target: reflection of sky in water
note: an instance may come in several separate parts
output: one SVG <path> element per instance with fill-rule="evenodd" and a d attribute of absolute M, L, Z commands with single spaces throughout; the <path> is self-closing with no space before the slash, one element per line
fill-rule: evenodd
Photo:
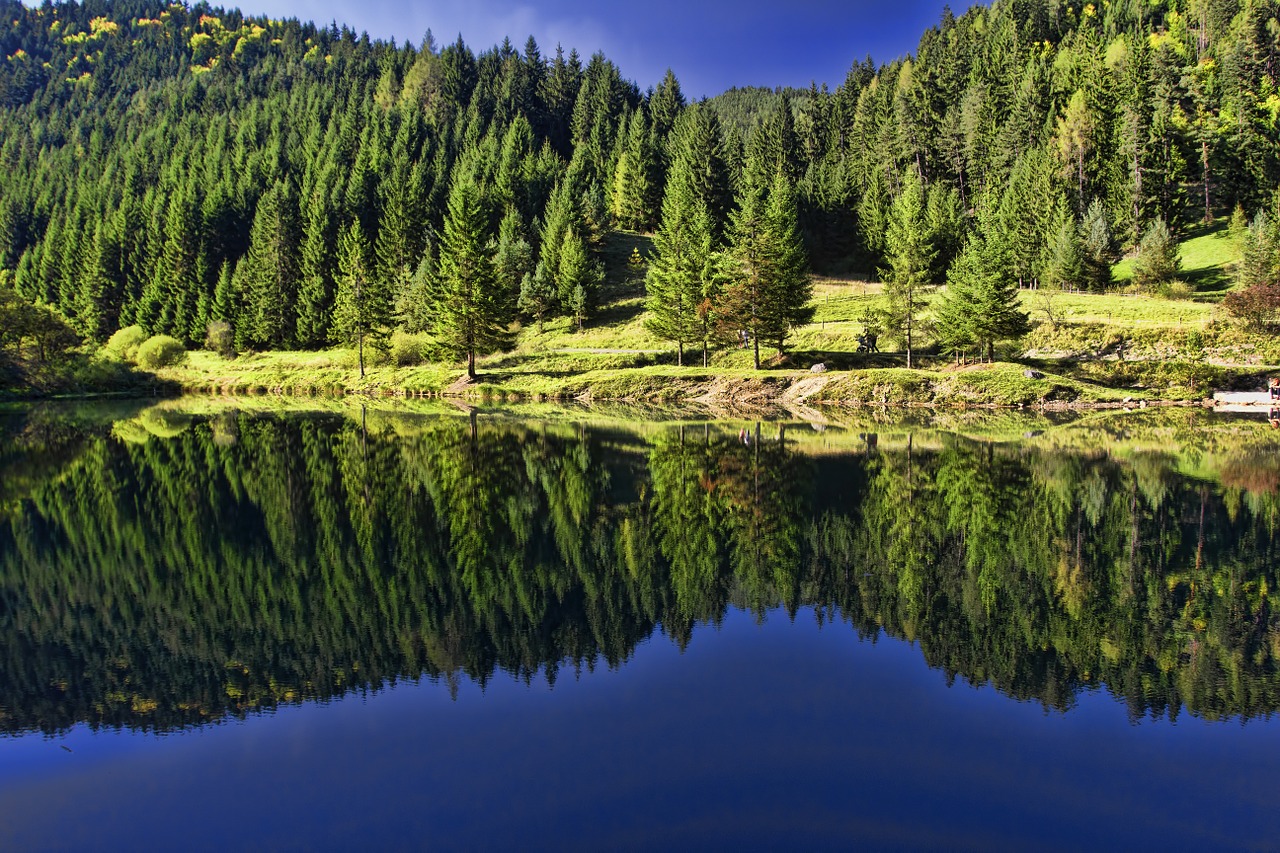
<path fill-rule="evenodd" d="M 484 692 L 465 682 L 454 702 L 443 685 L 403 684 L 378 695 L 296 707 L 176 735 L 93 734 L 81 726 L 65 737 L 0 739 L 0 846 L 8 850 L 70 845 L 98 850 L 148 847 L 381 848 L 391 845 L 475 848 L 665 846 L 800 847 L 809 845 L 892 847 L 1232 847 L 1270 844 L 1280 730 L 1270 721 L 1210 723 L 1190 716 L 1131 724 L 1125 709 L 1105 692 L 1085 691 L 1066 715 L 959 682 L 949 689 L 942 673 L 926 668 L 918 649 L 899 641 L 861 642 L 846 623 L 815 630 L 812 610 L 804 609 L 793 625 L 778 611 L 760 628 L 749 614 L 730 610 L 722 629 L 699 629 L 685 654 L 663 637 L 650 638 L 618 672 L 602 667 L 576 680 L 566 671 L 552 690 L 539 680 L 528 686 L 499 672 Z"/>

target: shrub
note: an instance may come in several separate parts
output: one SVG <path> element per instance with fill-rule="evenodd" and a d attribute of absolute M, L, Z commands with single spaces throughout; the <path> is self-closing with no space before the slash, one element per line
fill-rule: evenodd
<path fill-rule="evenodd" d="M 439 356 L 438 346 L 432 338 L 425 334 L 414 334 L 398 331 L 393 334 L 390 342 L 392 363 L 399 367 L 418 366 L 437 360 Z"/>
<path fill-rule="evenodd" d="M 185 358 L 186 352 L 182 344 L 172 337 L 165 335 L 157 335 L 148 339 L 137 348 L 136 355 L 136 361 L 139 366 L 149 370 L 176 365 Z"/>
<path fill-rule="evenodd" d="M 209 351 L 217 353 L 225 358 L 231 358 L 235 356 L 234 337 L 230 325 L 224 321 L 213 321 L 208 324 L 205 342 L 205 348 Z"/>
<path fill-rule="evenodd" d="M 1181 280 L 1175 279 L 1164 283 L 1158 287 L 1157 291 L 1159 296 L 1168 299 L 1190 299 L 1194 294 L 1194 289 L 1191 285 Z"/>
<path fill-rule="evenodd" d="M 113 334 L 104 345 L 104 351 L 117 358 L 130 361 L 135 360 L 138 348 L 147 338 L 145 331 L 138 324 L 122 328 Z"/>
<path fill-rule="evenodd" d="M 1274 327 L 1280 319 L 1280 283 L 1258 284 L 1228 294 L 1223 301 L 1224 307 L 1235 317 L 1243 321 L 1246 325 L 1256 329 L 1264 329 Z"/>

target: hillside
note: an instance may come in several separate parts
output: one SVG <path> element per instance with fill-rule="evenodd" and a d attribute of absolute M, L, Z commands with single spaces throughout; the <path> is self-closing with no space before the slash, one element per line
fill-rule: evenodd
<path fill-rule="evenodd" d="M 6 0 L 0 10 L 0 272 L 21 299 L 55 309 L 83 339 L 97 344 L 127 325 L 200 345 L 213 324 L 226 324 L 237 351 L 318 350 L 391 334 L 427 336 L 419 350 L 430 355 L 449 348 L 441 283 L 453 250 L 446 245 L 450 195 L 466 184 L 479 203 L 472 239 L 497 251 L 491 298 L 503 324 L 585 326 L 580 348 L 674 349 L 676 338 L 646 339 L 638 289 L 621 299 L 599 275 L 622 232 L 658 233 L 654 253 L 663 257 L 671 179 L 705 215 L 707 257 L 727 258 L 727 274 L 698 284 L 722 333 L 735 325 L 729 307 L 738 219 L 749 202 L 764 208 L 781 192 L 810 270 L 843 278 L 899 268 L 906 233 L 925 261 L 914 275 L 936 284 L 956 275 L 956 260 L 971 250 L 984 275 L 1008 283 L 1057 278 L 1072 289 L 1124 288 L 1126 269 L 1098 278 L 1159 222 L 1167 223 L 1191 257 L 1198 222 L 1233 212 L 1256 225 L 1280 182 L 1280 49 L 1271 33 L 1279 20 L 1274 2 L 1217 3 L 1192 14 L 1165 0 L 1070 7 L 1011 1 L 976 7 L 923 33 L 916 55 L 887 65 L 855 60 L 845 82 L 804 92 L 735 90 L 707 105 L 687 104 L 673 75 L 643 94 L 608 57 L 543 52 L 533 40 L 475 51 L 464 43 L 387 44 L 338 26 L 245 17 L 235 10 L 136 1 L 27 6 Z M 1219 295 L 1228 284 L 1219 250 L 1207 245 L 1183 295 Z M 778 333 L 817 351 L 800 301 Z M 982 343 L 924 332 L 924 345 L 958 353 Z M 1274 252 L 1261 266 L 1263 278 L 1277 272 Z M 677 325 L 693 323 L 691 302 Z"/>

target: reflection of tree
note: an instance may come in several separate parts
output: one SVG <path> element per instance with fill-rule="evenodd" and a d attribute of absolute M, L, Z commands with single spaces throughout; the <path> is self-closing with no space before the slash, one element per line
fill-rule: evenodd
<path fill-rule="evenodd" d="M 730 565 L 746 605 L 760 613 L 781 601 L 793 615 L 800 602 L 802 560 L 801 551 L 805 528 L 813 521 L 809 500 L 812 487 L 812 471 L 808 461 L 788 448 L 781 428 L 775 437 L 765 437 L 759 424 L 751 431 L 744 431 L 744 441 L 721 443 L 716 484 L 725 508 L 725 538 L 728 542 Z"/>
<path fill-rule="evenodd" d="M 1025 450 L 952 438 L 926 450 L 913 438 L 813 461 L 772 426 L 737 433 L 713 427 L 672 427 L 650 440 L 647 454 L 617 451 L 616 436 L 581 427 L 527 426 L 507 421 L 240 417 L 208 420 L 43 437 L 10 431 L 0 442 L 0 464 L 16 476 L 0 515 L 0 730 L 57 729 L 77 722 L 169 728 L 411 676 L 484 681 L 498 668 L 527 677 L 621 662 L 658 626 L 683 645 L 698 623 L 717 622 L 731 605 L 764 610 L 812 605 L 868 636 L 882 631 L 917 641 L 929 665 L 1053 707 L 1068 707 L 1079 690 L 1103 682 L 1141 714 L 1255 715 L 1280 709 L 1276 494 L 1229 482 L 1223 489 L 1180 475 L 1168 456 Z"/>
<path fill-rule="evenodd" d="M 709 427 L 690 431 L 683 426 L 658 436 L 648 462 L 653 489 L 652 506 L 654 527 L 661 554 L 669 565 L 674 607 L 666 621 L 667 629 L 687 642 L 689 628 L 695 621 L 717 621 L 728 602 L 731 577 L 727 572 L 726 543 L 723 535 L 725 510 L 718 474 L 718 461 L 723 443 L 718 437 L 714 442 Z"/>

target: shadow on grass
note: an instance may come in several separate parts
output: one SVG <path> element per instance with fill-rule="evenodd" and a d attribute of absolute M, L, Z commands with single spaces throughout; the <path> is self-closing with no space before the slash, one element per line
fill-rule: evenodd
<path fill-rule="evenodd" d="M 816 350 L 792 350 L 768 366 L 780 369 L 808 369 L 821 362 L 829 370 L 845 370 L 906 367 L 906 354 L 897 352 L 863 353 L 844 351 Z M 918 354 L 918 358 L 923 358 L 924 354 Z"/>

